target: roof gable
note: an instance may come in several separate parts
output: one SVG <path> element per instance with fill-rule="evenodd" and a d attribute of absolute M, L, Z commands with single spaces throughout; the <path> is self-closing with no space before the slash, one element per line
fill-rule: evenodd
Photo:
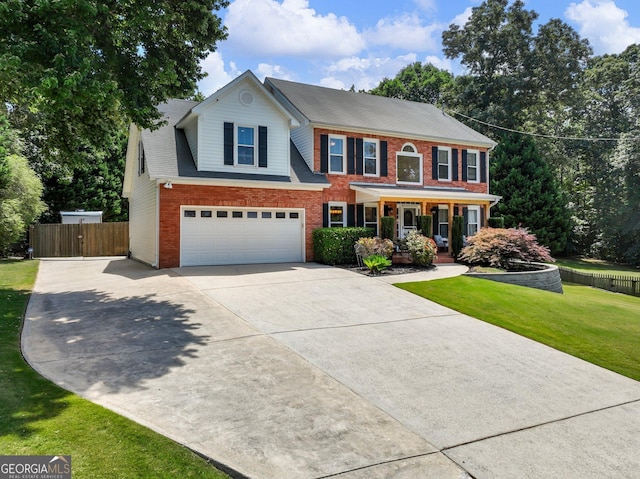
<path fill-rule="evenodd" d="M 266 78 L 265 84 L 283 97 L 285 104 L 294 109 L 294 113 L 303 118 L 310 123 L 318 125 L 392 134 L 396 136 L 453 142 L 488 147 L 493 147 L 497 143 L 446 114 L 431 104 L 408 101 L 373 95 L 298 83 L 271 78 Z"/>

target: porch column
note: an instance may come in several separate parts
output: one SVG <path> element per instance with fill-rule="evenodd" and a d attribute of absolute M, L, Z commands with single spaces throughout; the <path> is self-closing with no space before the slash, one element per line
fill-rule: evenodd
<path fill-rule="evenodd" d="M 454 203 L 449 201 L 448 206 L 448 252 L 451 253 L 452 251 L 452 228 L 453 224 L 454 208 Z"/>
<path fill-rule="evenodd" d="M 488 225 L 488 220 L 490 217 L 490 204 L 491 203 L 487 202 L 484 208 L 484 217 L 485 215 L 484 222 L 484 226 L 487 227 Z"/>
<path fill-rule="evenodd" d="M 378 204 L 378 236 L 381 237 L 381 219 L 384 215 L 385 202 L 383 199 L 379 199 Z"/>

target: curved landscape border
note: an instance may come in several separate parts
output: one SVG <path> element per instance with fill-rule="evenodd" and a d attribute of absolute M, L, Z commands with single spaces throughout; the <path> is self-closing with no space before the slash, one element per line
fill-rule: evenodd
<path fill-rule="evenodd" d="M 525 263 L 530 270 L 526 271 L 521 271 L 498 273 L 484 273 L 468 272 L 464 275 L 505 283 L 529 287 L 563 294 L 563 288 L 559 270 L 557 266 L 543 263 Z"/>

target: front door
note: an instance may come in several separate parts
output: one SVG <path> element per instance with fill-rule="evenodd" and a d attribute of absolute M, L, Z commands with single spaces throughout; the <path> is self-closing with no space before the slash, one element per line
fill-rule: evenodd
<path fill-rule="evenodd" d="M 403 238 L 411 231 L 417 229 L 417 217 L 420 213 L 420 207 L 417 205 L 404 205 L 400 204 L 398 208 L 399 219 L 398 223 L 399 227 L 398 237 Z"/>

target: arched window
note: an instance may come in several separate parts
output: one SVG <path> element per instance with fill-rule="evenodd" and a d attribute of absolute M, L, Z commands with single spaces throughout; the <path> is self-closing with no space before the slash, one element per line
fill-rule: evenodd
<path fill-rule="evenodd" d="M 396 156 L 397 183 L 418 184 L 422 184 L 423 180 L 423 159 L 422 155 L 418 153 L 416 147 L 411 143 L 405 143 L 400 151 Z"/>

